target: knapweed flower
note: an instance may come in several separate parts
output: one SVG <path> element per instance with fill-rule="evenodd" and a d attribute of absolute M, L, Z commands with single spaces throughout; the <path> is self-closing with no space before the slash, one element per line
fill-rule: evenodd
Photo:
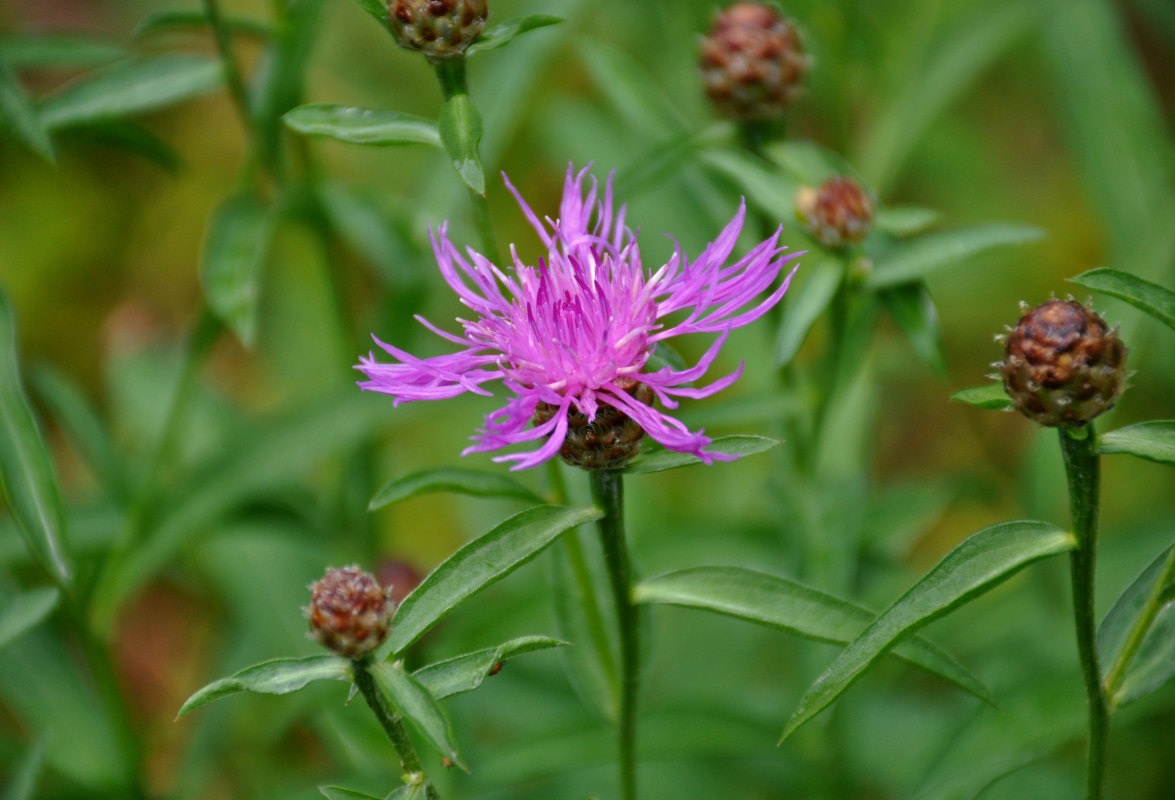
<path fill-rule="evenodd" d="M 858 243 L 866 236 L 873 222 L 875 204 L 872 197 L 857 181 L 848 177 L 839 176 L 827 180 L 818 187 L 802 187 L 796 194 L 795 207 L 797 216 L 814 239 L 827 247 L 839 248 Z"/>
<path fill-rule="evenodd" d="M 378 648 L 387 637 L 395 607 L 389 599 L 388 594 L 372 576 L 355 566 L 340 568 L 328 568 L 323 578 L 311 585 L 311 603 L 304 611 L 310 622 L 311 637 L 337 654 L 352 659 L 364 658 Z"/>
<path fill-rule="evenodd" d="M 782 298 L 791 275 L 761 299 L 794 255 L 783 257 L 779 231 L 741 258 L 728 263 L 744 223 L 745 203 L 713 243 L 691 262 L 678 245 L 668 262 L 656 269 L 645 269 L 634 232 L 625 226 L 625 207 L 614 208 L 610 178 L 600 199 L 595 178 L 585 185 L 586 168 L 575 175 L 569 166 L 558 218 L 541 221 L 506 178 L 506 183 L 548 251 L 535 267 L 523 263 L 512 246 L 513 266 L 505 270 L 468 247 L 463 255 L 449 240 L 445 223 L 430 235 L 441 275 L 474 315 L 460 320 L 462 335 L 447 333 L 419 316 L 420 323 L 461 349 L 451 354 L 422 359 L 375 339 L 397 361 L 380 364 L 371 353 L 356 366 L 368 378 L 359 387 L 391 395 L 399 402 L 448 398 L 467 392 L 489 395 L 485 383 L 498 380 L 513 394 L 504 407 L 490 413 L 464 454 L 494 451 L 514 445 L 542 441 L 536 450 L 495 456 L 495 461 L 515 461 L 514 469 L 532 467 L 560 453 L 573 425 L 621 416 L 668 449 L 694 454 L 706 462 L 733 458 L 705 450 L 711 439 L 656 408 L 677 409 L 679 397 L 706 398 L 735 382 L 743 367 L 703 387 L 690 386 L 707 372 L 731 330 L 756 320 Z M 649 363 L 659 343 L 690 333 L 718 333 L 718 337 L 695 366 L 678 370 L 665 365 L 654 369 Z"/>

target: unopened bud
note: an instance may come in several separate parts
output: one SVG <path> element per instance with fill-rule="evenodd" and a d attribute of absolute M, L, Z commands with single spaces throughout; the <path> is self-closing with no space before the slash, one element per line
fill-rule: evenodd
<path fill-rule="evenodd" d="M 398 43 L 403 47 L 422 52 L 431 59 L 448 58 L 462 54 L 480 35 L 485 25 L 488 12 L 487 0 L 388 0 L 389 19 Z"/>
<path fill-rule="evenodd" d="M 737 2 L 718 14 L 708 36 L 703 39 L 700 58 L 701 70 L 706 93 L 721 113 L 737 119 L 761 119 L 777 116 L 800 96 L 804 77 L 809 65 L 796 27 L 773 6 L 754 2 Z"/>
<path fill-rule="evenodd" d="M 306 611 L 310 624 L 312 638 L 337 654 L 352 659 L 360 659 L 375 651 L 388 635 L 394 606 L 374 577 L 355 566 L 340 568 L 329 568 L 323 578 L 311 586 L 311 602 Z"/>
<path fill-rule="evenodd" d="M 589 470 L 620 468 L 639 453 L 641 441 L 645 435 L 643 428 L 618 408 L 601 401 L 593 420 L 573 408 L 568 411 L 568 430 L 558 456 L 567 464 Z M 651 405 L 655 395 L 651 388 L 634 380 L 621 378 L 617 381 L 636 402 Z M 539 402 L 531 421 L 537 425 L 547 422 L 558 412 L 558 406 Z"/>
<path fill-rule="evenodd" d="M 1127 375 L 1125 368 L 1127 350 L 1115 330 L 1109 329 L 1104 320 L 1090 309 L 1072 300 L 1065 301 L 1053 299 L 1025 313 L 1006 339 L 1004 360 L 997 365 L 1006 390 L 1021 414 L 1044 426 L 1083 425 L 1112 407 L 1124 388 Z"/>
<path fill-rule="evenodd" d="M 795 208 L 797 216 L 814 239 L 827 247 L 842 247 L 860 242 L 870 230 L 874 215 L 874 201 L 868 192 L 851 177 L 835 177 L 824 182 L 819 188 L 803 187 L 796 193 Z"/>

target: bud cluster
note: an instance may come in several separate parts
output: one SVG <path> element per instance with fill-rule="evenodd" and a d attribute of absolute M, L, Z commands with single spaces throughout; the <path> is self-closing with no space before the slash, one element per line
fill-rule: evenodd
<path fill-rule="evenodd" d="M 570 465 L 589 470 L 602 469 L 615 469 L 621 467 L 639 453 L 641 441 L 645 435 L 644 430 L 621 410 L 601 402 L 593 419 L 574 409 L 568 411 L 568 431 L 559 453 L 560 458 Z M 630 379 L 621 379 L 617 382 L 626 383 L 625 390 L 638 402 L 651 405 L 654 400 L 654 393 L 650 387 Z M 531 420 L 536 426 L 547 422 L 558 412 L 558 406 L 539 402 Z"/>
<path fill-rule="evenodd" d="M 860 184 L 851 178 L 838 176 L 824 182 L 819 188 L 803 187 L 796 193 L 795 208 L 797 216 L 815 240 L 827 247 L 843 247 L 860 242 L 867 234 L 871 227 L 875 209 L 873 198 Z"/>
<path fill-rule="evenodd" d="M 389 0 L 388 6 L 389 20 L 398 43 L 405 48 L 420 51 L 432 59 L 453 57 L 462 54 L 480 35 L 485 25 L 488 12 L 487 0 Z"/>
<path fill-rule="evenodd" d="M 310 623 L 311 637 L 340 656 L 352 659 L 360 659 L 374 652 L 387 637 L 395 607 L 374 577 L 355 566 L 328 569 L 323 578 L 311 586 L 311 603 L 305 611 Z"/>

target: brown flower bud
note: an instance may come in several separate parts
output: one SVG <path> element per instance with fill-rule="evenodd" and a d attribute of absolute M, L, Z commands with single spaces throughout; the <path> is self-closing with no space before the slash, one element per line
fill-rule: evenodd
<path fill-rule="evenodd" d="M 564 462 L 587 470 L 602 469 L 615 469 L 621 467 L 639 453 L 641 441 L 645 435 L 644 430 L 621 410 L 601 400 L 594 418 L 589 420 L 587 416 L 573 408 L 568 411 L 568 432 L 558 455 Z M 621 379 L 616 382 L 623 385 L 626 392 L 638 402 L 651 405 L 655 397 L 651 388 L 632 379 Z M 532 417 L 532 422 L 537 425 L 547 422 L 558 412 L 558 406 L 540 402 Z"/>
<path fill-rule="evenodd" d="M 487 0 L 388 0 L 389 20 L 398 43 L 403 47 L 422 52 L 431 59 L 446 58 L 462 54 L 478 37 L 484 28 L 488 13 Z"/>
<path fill-rule="evenodd" d="M 809 65 L 796 27 L 773 6 L 752 2 L 737 2 L 717 15 L 709 35 L 703 39 L 699 58 L 706 94 L 722 114 L 738 119 L 761 119 L 777 116 L 800 96 L 804 77 Z"/>
<path fill-rule="evenodd" d="M 339 655 L 352 659 L 360 659 L 372 653 L 387 638 L 394 609 L 384 590 L 372 576 L 355 566 L 340 568 L 329 568 L 321 580 L 311 586 L 311 604 L 306 610 L 310 623 L 311 637 Z"/>
<path fill-rule="evenodd" d="M 1124 388 L 1126 377 L 1125 365 L 1127 350 L 1114 329 L 1109 329 L 1104 320 L 1090 309 L 1072 300 L 1065 301 L 1053 299 L 1024 314 L 1006 339 L 1004 360 L 997 365 L 1006 390 L 1020 413 L 1045 426 L 1082 425 L 1112 407 Z"/>
<path fill-rule="evenodd" d="M 814 239 L 827 247 L 842 247 L 859 242 L 866 236 L 872 224 L 874 213 L 874 201 L 867 191 L 851 177 L 835 177 L 823 183 L 819 188 L 803 187 L 796 194 L 795 207 L 797 216 Z"/>

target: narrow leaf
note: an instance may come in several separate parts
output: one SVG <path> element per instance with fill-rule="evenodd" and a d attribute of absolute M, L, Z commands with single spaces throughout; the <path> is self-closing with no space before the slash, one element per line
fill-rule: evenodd
<path fill-rule="evenodd" d="M 1151 282 L 1122 271 L 1104 267 L 1091 270 L 1068 280 L 1088 289 L 1123 300 L 1151 315 L 1171 328 L 1175 328 L 1175 292 Z"/>
<path fill-rule="evenodd" d="M 181 158 L 173 148 L 160 138 L 143 127 L 124 120 L 114 120 L 102 122 L 86 124 L 73 129 L 89 140 L 111 147 L 127 151 L 156 164 L 171 173 L 176 173 L 183 162 Z"/>
<path fill-rule="evenodd" d="M 401 112 L 353 107 L 331 104 L 308 104 L 292 109 L 282 117 L 288 127 L 306 135 L 326 137 L 350 143 L 383 146 L 421 143 L 442 147 L 441 137 L 436 125 L 425 118 Z"/>
<path fill-rule="evenodd" d="M 776 364 L 781 365 L 789 363 L 799 351 L 816 321 L 828 306 L 840 283 L 843 273 L 843 267 L 833 259 L 823 258 L 805 264 L 806 280 L 785 298 L 786 310 L 783 314 L 775 347 Z"/>
<path fill-rule="evenodd" d="M 778 167 L 738 150 L 711 148 L 700 153 L 700 158 L 705 165 L 734 181 L 739 191 L 745 195 L 752 207 L 759 207 L 773 222 L 794 219 L 794 200 L 797 187 L 796 183 Z"/>
<path fill-rule="evenodd" d="M 386 28 L 387 19 L 388 15 L 387 4 L 379 0 L 356 0 L 357 4 L 367 13 L 379 23 Z"/>
<path fill-rule="evenodd" d="M 435 492 L 452 492 L 483 497 L 504 497 L 520 499 L 536 503 L 544 503 L 543 499 L 521 483 L 502 475 L 469 469 L 447 468 L 438 468 L 418 472 L 390 481 L 378 491 L 368 506 L 368 510 L 372 511 L 414 496 Z"/>
<path fill-rule="evenodd" d="M 961 390 L 950 396 L 949 401 L 963 403 L 985 409 L 994 410 L 1010 410 L 1015 406 L 1002 384 L 992 384 L 981 387 L 975 387 Z"/>
<path fill-rule="evenodd" d="M 45 101 L 41 109 L 41 118 L 46 128 L 53 129 L 112 120 L 165 107 L 207 92 L 217 87 L 222 82 L 222 70 L 219 60 L 205 56 L 193 54 L 167 54 L 121 63 L 72 83 Z"/>
<path fill-rule="evenodd" d="M 791 139 L 769 145 L 766 149 L 766 156 L 781 167 L 797 182 L 805 185 L 816 186 L 833 177 L 854 174 L 854 170 L 840 155 L 829 149 L 809 140 Z"/>
<path fill-rule="evenodd" d="M 384 798 L 379 797 L 362 792 L 337 786 L 318 786 L 318 791 L 329 800 L 384 800 Z"/>
<path fill-rule="evenodd" d="M 143 19 L 132 32 L 133 37 L 143 37 L 157 32 L 195 28 L 206 28 L 210 25 L 207 14 L 202 10 L 165 9 L 153 12 Z M 221 23 L 230 33 L 244 34 L 260 39 L 268 38 L 270 32 L 268 26 L 259 21 L 231 16 L 221 16 Z"/>
<path fill-rule="evenodd" d="M 36 793 L 36 785 L 43 764 L 45 752 L 45 742 L 44 738 L 39 738 L 19 760 L 12 771 L 3 793 L 0 797 L 4 800 L 34 800 Z"/>
<path fill-rule="evenodd" d="M 372 672 L 376 681 L 398 711 L 416 727 L 429 741 L 436 750 L 462 769 L 468 771 L 459 754 L 455 744 L 450 722 L 434 696 L 417 680 L 397 665 L 389 662 L 381 662 L 373 665 Z"/>
<path fill-rule="evenodd" d="M 865 608 L 782 577 L 738 567 L 697 567 L 667 574 L 644 581 L 635 588 L 634 597 L 635 602 L 670 604 L 707 610 L 781 629 L 800 636 L 818 641 L 847 644 L 855 639 L 875 618 L 875 614 Z M 994 701 L 986 687 L 944 650 L 917 635 L 893 648 L 893 655 L 950 681 L 961 688 L 994 705 Z"/>
<path fill-rule="evenodd" d="M 941 213 L 936 210 L 917 206 L 887 206 L 879 210 L 874 221 L 874 228 L 901 238 L 920 233 L 936 224 L 941 218 Z"/>
<path fill-rule="evenodd" d="M 899 600 L 883 613 L 843 651 L 802 697 L 785 727 L 781 741 L 830 704 L 855 682 L 879 657 L 916 630 L 993 587 L 1033 561 L 1076 548 L 1076 540 L 1072 534 L 1047 523 L 1034 521 L 1015 521 L 995 525 L 975 533 L 953 550 Z"/>
<path fill-rule="evenodd" d="M 465 654 L 426 666 L 414 672 L 413 676 L 438 700 L 477 689 L 487 677 L 508 659 L 518 655 L 539 650 L 567 646 L 571 643 L 544 636 L 529 636 L 514 639 L 498 646 Z"/>
<path fill-rule="evenodd" d="M 66 521 L 61 494 L 53 463 L 22 388 L 17 354 L 15 320 L 6 294 L 0 291 L 0 483 L 12 514 L 30 551 L 57 582 L 68 584 L 72 577 L 66 546 Z"/>
<path fill-rule="evenodd" d="M 486 29 L 466 51 L 466 56 L 472 56 L 478 52 L 495 49 L 504 46 L 521 34 L 537 29 L 557 24 L 564 20 L 559 17 L 541 14 L 536 14 L 504 22 Z"/>
<path fill-rule="evenodd" d="M 105 64 L 126 56 L 128 52 L 121 44 L 77 36 L 56 34 L 12 34 L 0 36 L 0 61 L 16 71 L 28 68 L 60 67 L 85 67 Z"/>
<path fill-rule="evenodd" d="M 1175 673 L 1175 577 L 1172 573 L 1173 548 L 1169 547 L 1145 568 L 1117 600 L 1099 627 L 1097 641 L 1100 658 L 1105 673 L 1103 677 L 1112 708 L 1118 708 L 1146 696 L 1167 682 Z M 1129 644 L 1131 652 L 1124 652 Z"/>
<path fill-rule="evenodd" d="M 917 281 L 882 289 L 879 293 L 882 301 L 907 338 L 916 353 L 939 375 L 946 377 L 946 365 L 941 331 L 936 308 L 924 283 Z"/>
<path fill-rule="evenodd" d="M 1043 237 L 1044 232 L 1036 227 L 1014 224 L 996 223 L 965 228 L 935 232 L 904 241 L 878 260 L 866 280 L 866 286 L 876 289 L 922 278 L 934 271 L 957 263 L 982 252 L 999 247 L 1034 241 Z"/>
<path fill-rule="evenodd" d="M 1097 449 L 1099 454 L 1111 454 L 1124 453 L 1165 464 L 1175 465 L 1175 420 L 1154 420 L 1135 424 L 1099 435 Z"/>
<path fill-rule="evenodd" d="M 7 63 L 0 59 L 0 127 L 7 127 L 12 134 L 39 155 L 51 162 L 55 160 L 54 148 L 45 125 L 17 80 Z"/>
<path fill-rule="evenodd" d="M 47 617 L 56 605 L 60 595 L 56 588 L 46 587 L 10 597 L 4 608 L 0 610 L 0 650 L 28 630 L 34 627 Z"/>
<path fill-rule="evenodd" d="M 246 347 L 252 345 L 256 333 L 259 277 L 265 258 L 271 231 L 271 221 L 268 208 L 251 193 L 232 195 L 213 211 L 204 240 L 200 260 L 201 280 L 210 310 L 231 327 Z"/>
<path fill-rule="evenodd" d="M 452 165 L 467 185 L 479 195 L 485 196 L 485 177 L 478 150 L 483 131 L 481 116 L 467 95 L 459 94 L 447 99 L 441 109 L 438 125 L 441 140 L 452 161 Z"/>
<path fill-rule="evenodd" d="M 312 682 L 320 680 L 351 680 L 350 665 L 345 659 L 330 655 L 299 658 L 278 659 L 251 666 L 231 676 L 206 685 L 188 698 L 177 713 L 177 719 L 222 697 L 241 692 L 282 695 L 298 691 Z"/>
<path fill-rule="evenodd" d="M 622 470 L 628 474 L 637 474 L 657 472 L 705 463 L 695 455 L 669 450 L 659 450 L 639 456 Z M 715 439 L 704 449 L 710 453 L 743 456 L 764 452 L 780 444 L 779 440 L 757 435 L 736 434 Z"/>
<path fill-rule="evenodd" d="M 391 634 L 377 654 L 382 658 L 391 653 L 400 653 L 470 596 L 500 579 L 533 558 L 561 534 L 577 526 L 601 518 L 602 512 L 594 507 L 572 508 L 557 506 L 538 506 L 512 516 L 485 534 L 464 546 L 443 562 L 402 602 L 396 613 Z"/>

